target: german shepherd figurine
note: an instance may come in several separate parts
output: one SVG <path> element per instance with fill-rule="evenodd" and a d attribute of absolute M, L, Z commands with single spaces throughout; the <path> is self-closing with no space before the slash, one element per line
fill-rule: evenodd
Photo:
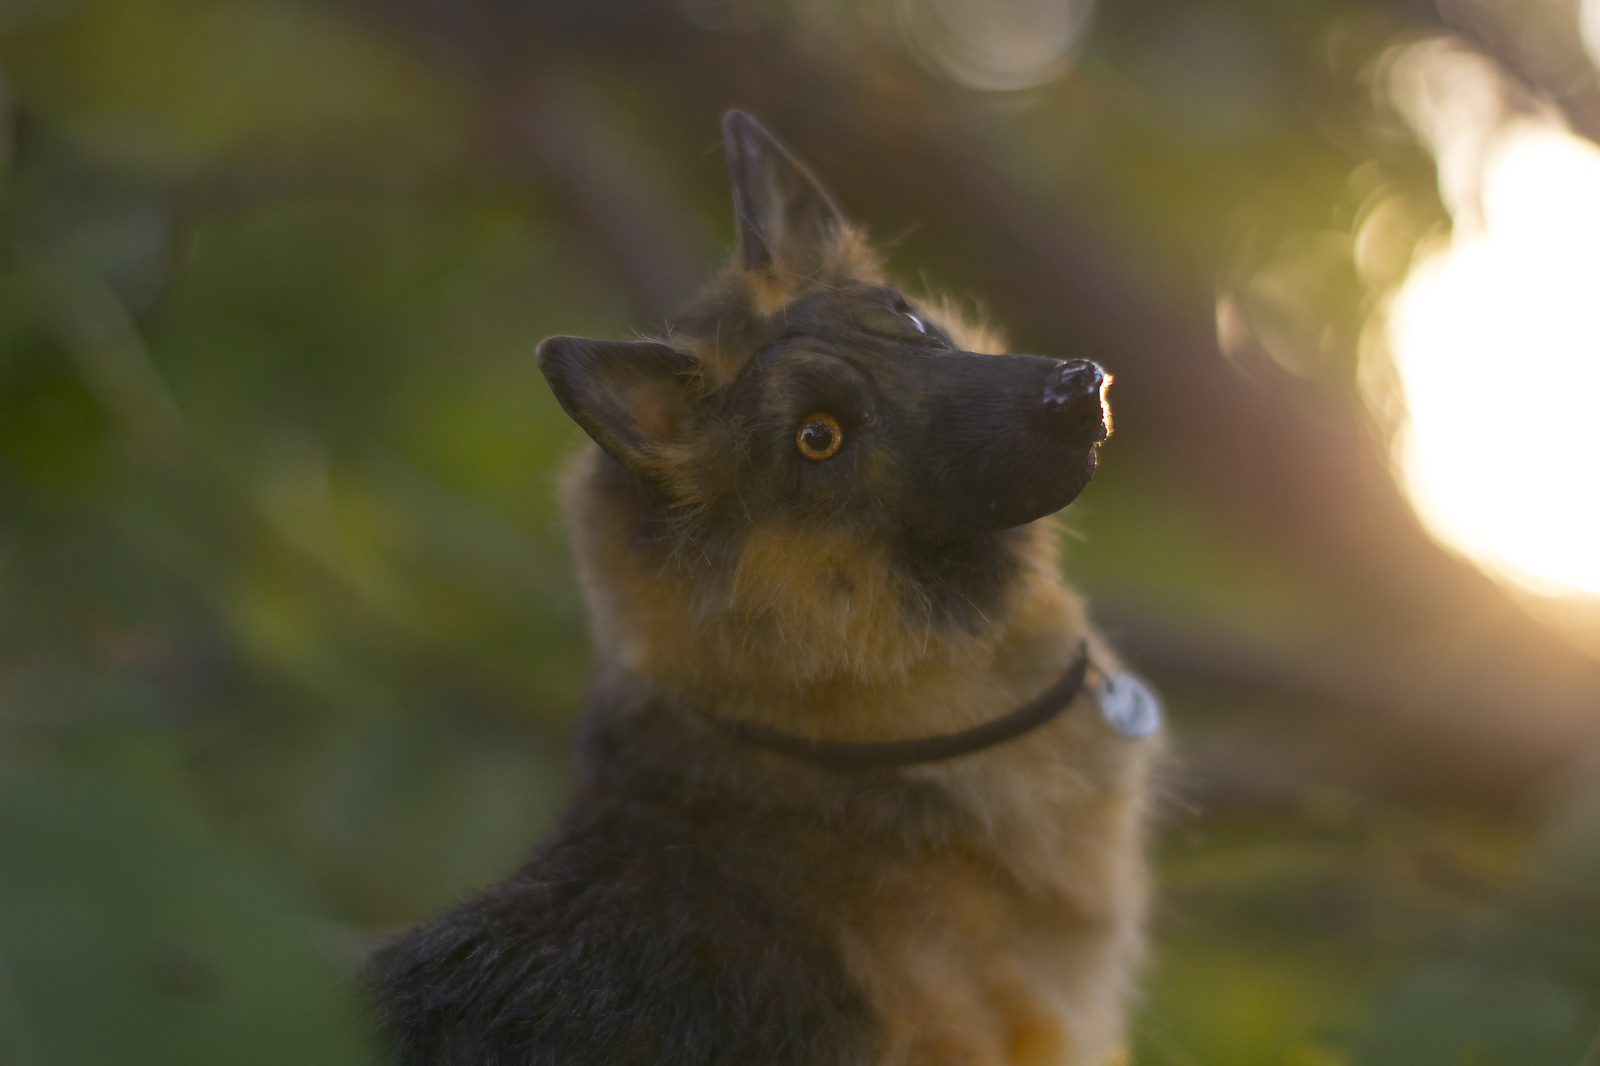
<path fill-rule="evenodd" d="M 1119 1053 L 1147 895 L 1142 845 L 1151 716 L 1112 708 L 1117 665 L 1058 572 L 1057 531 L 1050 517 L 1086 487 L 1107 429 L 1103 373 L 1092 363 L 1001 352 L 992 335 L 886 284 L 876 257 L 815 178 L 750 116 L 732 111 L 723 122 L 739 237 L 735 262 L 656 340 L 545 339 L 536 357 L 562 407 L 591 437 L 564 486 L 574 547 L 593 618 L 596 675 L 578 746 L 579 789 L 552 836 L 519 873 L 384 949 L 373 964 L 384 1024 L 404 1066 L 1103 1066 Z"/>

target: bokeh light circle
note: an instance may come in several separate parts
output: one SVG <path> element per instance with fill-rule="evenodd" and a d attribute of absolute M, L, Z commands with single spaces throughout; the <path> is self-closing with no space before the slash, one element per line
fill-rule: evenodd
<path fill-rule="evenodd" d="M 969 88 L 992 91 L 1013 91 L 1045 85 L 1065 72 L 1087 33 L 1093 9 L 1093 0 L 900 0 L 898 7 L 901 32 L 911 49 L 934 70 Z"/>

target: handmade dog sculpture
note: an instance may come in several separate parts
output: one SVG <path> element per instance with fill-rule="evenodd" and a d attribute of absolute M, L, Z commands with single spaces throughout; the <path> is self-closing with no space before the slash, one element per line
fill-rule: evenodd
<path fill-rule="evenodd" d="M 739 237 L 735 262 L 656 340 L 547 339 L 536 356 L 561 405 L 591 437 L 565 485 L 572 540 L 593 617 L 595 676 L 578 748 L 578 791 L 551 837 L 523 870 L 383 950 L 373 970 L 396 1059 L 405 1064 L 836 1066 L 1099 1066 L 1116 1056 L 1138 961 L 1146 891 L 1141 845 L 1153 707 L 1135 681 L 1132 695 L 1058 570 L 1057 531 L 1050 516 L 1086 487 L 1108 428 L 1102 371 L 1091 363 L 1001 352 L 993 335 L 887 285 L 874 254 L 814 178 L 747 114 L 729 113 L 724 125 Z"/>

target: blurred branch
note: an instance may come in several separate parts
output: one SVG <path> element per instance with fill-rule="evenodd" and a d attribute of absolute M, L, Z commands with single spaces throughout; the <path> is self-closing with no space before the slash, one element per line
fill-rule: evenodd
<path fill-rule="evenodd" d="M 434 0 L 353 0 L 354 5 L 401 24 L 481 79 L 488 110 L 486 117 L 490 147 L 513 170 L 555 196 L 589 229 L 618 276 L 627 280 L 634 303 L 647 317 L 659 319 L 691 297 L 712 258 L 697 229 L 688 223 L 690 207 L 676 198 L 670 185 L 654 178 L 652 168 L 632 150 L 628 138 L 610 124 L 604 106 L 564 48 L 564 36 L 550 33 L 526 7 L 479 3 L 441 3 Z"/>
<path fill-rule="evenodd" d="M 649 180 L 649 168 L 629 150 L 629 143 L 605 122 L 602 108 L 590 88 L 571 76 L 562 79 L 540 74 L 509 90 L 501 122 L 512 152 L 549 180 L 589 229 L 599 237 L 619 269 L 618 274 L 630 281 L 636 304 L 652 317 L 662 316 L 682 305 L 692 294 L 711 257 L 697 254 L 702 243 L 698 230 L 687 223 L 688 205 L 674 201 L 666 184 Z"/>
<path fill-rule="evenodd" d="M 1204 628 L 1172 622 L 1161 613 L 1104 594 L 1095 599 L 1094 614 L 1131 661 L 1168 685 L 1214 694 L 1246 705 L 1226 722 L 1197 721 L 1175 767 L 1187 794 L 1206 803 L 1289 802 L 1325 785 L 1411 799 L 1448 794 L 1496 803 L 1512 802 L 1533 782 L 1570 757 L 1570 733 L 1564 727 L 1507 713 L 1518 704 L 1525 683 L 1513 666 L 1486 662 L 1472 672 L 1452 669 L 1453 650 L 1429 646 L 1426 636 L 1398 645 L 1375 642 L 1369 634 L 1271 640 L 1213 625 Z"/>
<path fill-rule="evenodd" d="M 188 444 L 186 426 L 168 390 L 152 364 L 138 330 L 122 301 L 103 283 L 88 274 L 25 257 L 18 253 L 25 273 L 41 295 L 58 332 L 102 405 L 119 420 L 145 453 L 168 465 L 181 459 Z"/>

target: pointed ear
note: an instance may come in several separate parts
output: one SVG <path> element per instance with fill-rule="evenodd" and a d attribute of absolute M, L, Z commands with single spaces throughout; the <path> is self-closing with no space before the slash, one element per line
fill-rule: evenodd
<path fill-rule="evenodd" d="M 849 226 L 846 217 L 808 169 L 793 157 L 752 115 L 733 109 L 724 116 L 723 125 L 727 161 L 736 217 L 739 263 L 746 269 L 775 269 L 810 276 L 823 267 L 826 246 Z"/>
<path fill-rule="evenodd" d="M 692 356 L 655 342 L 604 341 L 557 335 L 540 342 L 535 358 L 563 409 L 614 459 L 637 472 L 648 475 L 655 464 L 657 447 L 681 440 L 689 430 L 696 410 L 692 392 L 699 368 Z"/>

